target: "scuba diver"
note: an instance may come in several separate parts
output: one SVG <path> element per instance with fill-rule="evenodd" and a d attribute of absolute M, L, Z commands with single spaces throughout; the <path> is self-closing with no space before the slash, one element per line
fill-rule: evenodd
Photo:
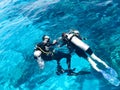
<path fill-rule="evenodd" d="M 54 48 L 54 47 L 57 43 L 57 42 L 55 39 L 52 44 L 50 41 L 50 37 L 46 35 L 45 34 L 42 38 L 43 41 L 37 44 L 34 52 L 34 57 L 36 58 L 40 68 L 43 69 L 45 65 L 45 61 L 47 61 L 56 60 L 57 62 L 57 70 L 56 74 L 60 75 L 61 74 L 65 72 L 63 68 L 62 68 L 60 64 L 60 60 L 63 58 L 66 58 L 67 59 L 67 63 L 66 61 L 68 67 L 68 71 L 72 71 L 71 72 L 73 71 L 69 68 L 71 67 L 70 63 L 71 59 L 71 55 L 69 54 L 64 53 L 59 51 L 55 51 Z"/>
<path fill-rule="evenodd" d="M 120 81 L 117 79 L 118 75 L 116 71 L 112 68 L 108 66 L 105 62 L 95 55 L 91 49 L 90 46 L 83 42 L 82 40 L 86 40 L 86 38 L 82 38 L 80 35 L 79 31 L 77 30 L 73 30 L 67 33 L 62 33 L 62 37 L 59 39 L 62 39 L 63 44 L 58 46 L 60 46 L 60 47 L 64 45 L 67 45 L 68 49 L 72 52 L 75 52 L 79 57 L 83 57 L 88 60 L 91 65 L 96 71 L 101 73 L 106 80 L 107 80 L 112 84 L 116 86 L 118 86 L 120 83 Z M 96 62 L 94 61 L 96 61 L 102 64 L 103 66 L 104 64 L 105 70 L 103 70 L 98 67 Z"/>
<path fill-rule="evenodd" d="M 109 67 L 106 63 L 96 56 L 88 45 L 81 40 L 85 40 L 88 38 L 82 38 L 80 35 L 78 30 L 73 30 L 68 33 L 62 33 L 62 38 L 63 44 L 59 46 L 62 46 L 66 44 L 69 50 L 72 52 L 74 51 L 79 57 L 83 57 L 89 61 L 93 68 L 99 72 L 101 72 L 101 69 L 98 68 L 97 65 L 93 60 L 95 60 L 101 63 L 107 68 L 109 68 Z"/>

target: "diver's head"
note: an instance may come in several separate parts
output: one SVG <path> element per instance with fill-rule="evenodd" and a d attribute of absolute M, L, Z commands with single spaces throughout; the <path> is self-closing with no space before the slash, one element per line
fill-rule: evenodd
<path fill-rule="evenodd" d="M 62 32 L 62 37 L 65 37 L 66 35 L 65 31 L 63 34 Z"/>
<path fill-rule="evenodd" d="M 79 31 L 78 30 L 74 30 L 73 33 L 78 34 L 79 34 Z"/>
<path fill-rule="evenodd" d="M 70 30 L 69 34 L 70 33 L 71 33 L 77 36 L 79 36 L 79 34 L 80 34 L 78 30 Z"/>
<path fill-rule="evenodd" d="M 43 41 L 48 42 L 50 41 L 50 37 L 46 35 L 45 35 L 42 37 Z"/>

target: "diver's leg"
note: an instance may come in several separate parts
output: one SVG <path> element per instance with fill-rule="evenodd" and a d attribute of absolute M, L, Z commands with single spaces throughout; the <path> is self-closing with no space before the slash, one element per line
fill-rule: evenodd
<path fill-rule="evenodd" d="M 59 75 L 65 72 L 63 68 L 62 68 L 60 64 L 60 60 L 57 60 L 57 69 L 56 74 Z"/>
<path fill-rule="evenodd" d="M 58 57 L 60 61 L 63 57 L 64 58 L 66 59 L 66 64 L 67 62 L 68 69 L 71 69 L 71 56 L 72 55 L 68 54 L 62 52 L 58 52 L 58 54 L 57 59 Z"/>
<path fill-rule="evenodd" d="M 53 59 L 57 61 L 57 69 L 56 74 L 59 75 L 65 72 L 61 65 L 60 64 L 60 60 L 62 59 L 61 54 L 57 52 L 58 53 L 54 53 L 53 58 Z"/>
<path fill-rule="evenodd" d="M 75 51 L 78 56 L 81 57 L 82 57 L 88 60 L 91 65 L 96 71 L 100 72 L 101 70 L 95 65 L 97 65 L 91 58 L 87 56 L 85 52 L 81 49 L 76 49 Z"/>
<path fill-rule="evenodd" d="M 34 57 L 37 61 L 38 65 L 39 65 L 40 69 L 44 69 L 45 64 L 43 59 L 41 57 L 42 52 L 39 50 L 35 50 L 34 53 Z"/>
<path fill-rule="evenodd" d="M 96 65 L 98 65 L 89 57 L 87 57 L 87 59 L 91 65 L 96 71 L 101 72 L 101 68 L 100 70 Z"/>
<path fill-rule="evenodd" d="M 91 59 L 92 57 L 95 61 L 96 60 L 104 65 L 105 65 L 106 68 L 109 68 L 109 66 L 103 61 L 99 58 L 93 53 L 91 56 Z"/>
<path fill-rule="evenodd" d="M 74 69 L 71 69 L 71 54 L 70 53 L 66 54 L 67 53 L 62 53 L 62 58 L 66 58 L 67 68 L 68 66 L 68 73 L 71 72 L 73 72 Z"/>
<path fill-rule="evenodd" d="M 71 69 L 71 55 L 69 54 L 65 55 L 68 57 L 66 57 L 67 61 L 67 67 L 68 65 L 67 75 L 71 75 L 75 72 L 72 72 L 76 69 L 74 68 L 75 69 Z"/>
<path fill-rule="evenodd" d="M 71 72 L 72 74 L 75 69 L 76 68 L 72 69 L 71 68 L 71 54 L 69 52 L 68 54 L 61 52 L 59 52 L 59 54 L 60 58 L 58 59 L 60 59 L 65 58 L 66 60 L 67 65 L 68 69 L 67 71 L 67 75 L 71 75 Z"/>
<path fill-rule="evenodd" d="M 37 60 L 38 66 L 39 64 L 40 69 L 44 69 L 45 65 L 45 64 L 44 60 L 40 57 L 38 57 Z"/>
<path fill-rule="evenodd" d="M 79 57 L 83 57 L 83 58 L 87 59 L 87 55 L 82 49 L 78 48 L 76 48 L 75 52 Z"/>
<path fill-rule="evenodd" d="M 67 63 L 66 61 L 68 68 L 69 71 L 71 68 L 71 55 L 69 54 L 66 55 Z"/>
<path fill-rule="evenodd" d="M 69 71 L 71 67 L 71 60 L 69 59 L 67 59 L 67 63 L 68 69 Z"/>
<path fill-rule="evenodd" d="M 60 62 L 60 60 L 64 57 L 61 57 L 61 53 L 57 52 L 55 53 L 54 54 L 53 59 L 57 61 L 57 67 L 61 67 Z"/>
<path fill-rule="evenodd" d="M 87 55 L 88 53 L 92 59 L 97 61 L 101 63 L 107 68 L 109 68 L 109 67 L 106 63 L 96 56 L 90 48 L 89 47 L 86 51 Z"/>

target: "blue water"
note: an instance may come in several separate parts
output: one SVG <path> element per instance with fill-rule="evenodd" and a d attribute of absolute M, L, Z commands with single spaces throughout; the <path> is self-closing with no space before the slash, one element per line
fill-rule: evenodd
<path fill-rule="evenodd" d="M 54 39 L 60 36 L 62 32 L 69 31 L 69 29 L 77 29 L 81 32 L 82 36 L 89 38 L 85 42 L 91 46 L 92 50 L 110 66 L 114 68 L 118 73 L 120 78 L 120 1 L 118 0 L 1 0 L 0 3 L 0 90 L 120 90 L 120 86 L 116 87 L 112 85 L 107 81 L 100 74 L 93 70 L 87 60 L 80 58 L 75 54 L 72 57 L 72 67 L 78 70 L 86 70 L 91 71 L 91 74 L 87 75 L 72 76 L 68 76 L 65 74 L 58 76 L 56 74 L 56 61 L 47 62 L 44 70 L 40 70 L 36 61 L 33 57 L 33 53 L 34 47 L 37 43 L 41 41 L 41 36 L 45 34 L 50 35 L 52 39 Z M 63 59 L 61 63 L 66 68 L 65 60 Z"/>

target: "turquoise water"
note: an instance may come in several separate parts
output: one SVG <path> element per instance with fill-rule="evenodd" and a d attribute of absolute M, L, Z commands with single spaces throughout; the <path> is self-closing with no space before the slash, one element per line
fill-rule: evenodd
<path fill-rule="evenodd" d="M 83 70 L 91 71 L 91 74 L 86 75 L 72 76 L 68 76 L 65 74 L 58 76 L 56 74 L 56 61 L 47 62 L 44 70 L 40 70 L 37 63 L 33 57 L 33 53 L 34 47 L 37 43 L 41 41 L 41 36 L 45 34 L 50 35 L 52 39 L 54 39 L 60 36 L 62 32 L 68 31 L 70 28 L 77 29 L 81 32 L 82 36 L 89 38 L 85 42 L 91 46 L 92 50 L 110 66 L 114 68 L 118 73 L 120 78 L 120 1 L 118 0 L 1 0 L 0 3 L 0 90 L 120 90 L 120 86 L 116 87 L 112 85 L 104 79 L 102 75 L 93 70 L 87 60 L 80 58 L 75 54 L 72 57 L 72 68 L 76 67 L 76 71 Z M 66 68 L 65 60 L 63 59 L 61 63 Z"/>

